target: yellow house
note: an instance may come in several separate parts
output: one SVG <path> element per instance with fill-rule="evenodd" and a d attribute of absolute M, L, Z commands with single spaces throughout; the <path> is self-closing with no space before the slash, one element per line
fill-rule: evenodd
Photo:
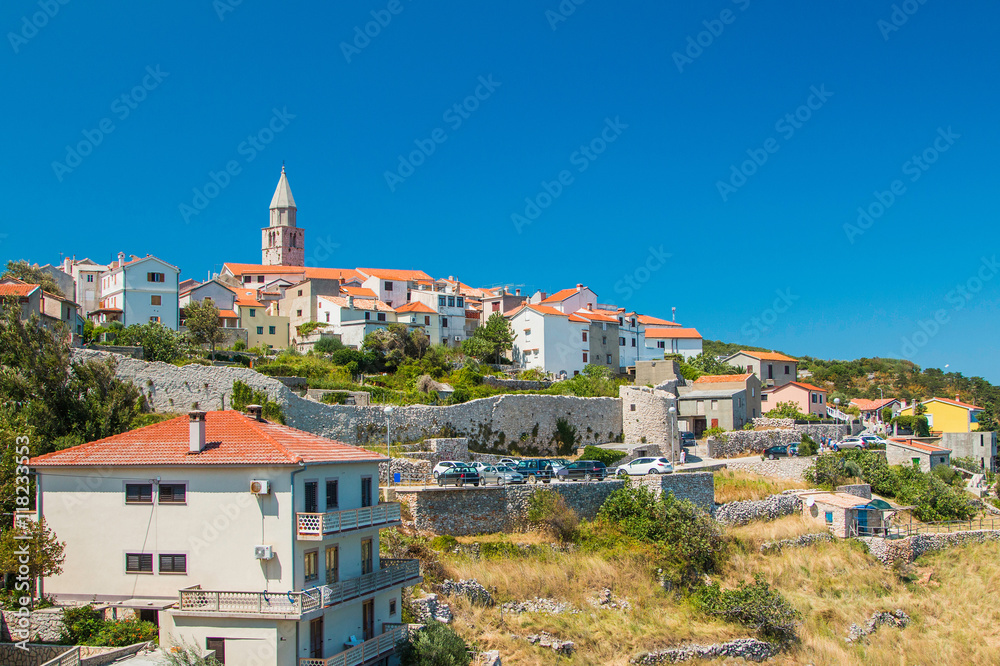
<path fill-rule="evenodd" d="M 252 348 L 265 344 L 277 349 L 285 349 L 289 346 L 290 323 L 289 317 L 273 314 L 272 310 L 257 300 L 251 290 L 239 290 L 235 306 L 239 317 L 240 327 L 246 329 L 248 338 L 247 345 Z"/>
<path fill-rule="evenodd" d="M 957 395 L 955 400 L 935 397 L 921 403 L 926 409 L 925 416 L 927 417 L 930 430 L 937 433 L 966 433 L 976 431 L 980 428 L 977 418 L 982 408 L 962 402 Z M 900 415 L 912 416 L 914 410 L 912 405 L 901 410 Z"/>

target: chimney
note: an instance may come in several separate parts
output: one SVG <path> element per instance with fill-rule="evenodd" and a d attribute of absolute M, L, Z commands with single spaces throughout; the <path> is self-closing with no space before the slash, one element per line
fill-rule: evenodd
<path fill-rule="evenodd" d="M 582 291 L 583 287 L 583 284 L 579 283 L 576 285 L 576 289 L 578 293 L 579 292 Z"/>
<path fill-rule="evenodd" d="M 587 309 L 588 311 L 592 311 L 593 309 L 593 304 L 588 302 L 587 305 Z"/>
<path fill-rule="evenodd" d="M 671 308 L 672 312 L 672 321 L 675 322 L 676 322 L 676 312 L 677 308 L 675 307 L 673 307 Z"/>
<path fill-rule="evenodd" d="M 199 453 L 204 449 L 206 441 L 206 411 L 193 410 L 189 412 L 189 454 L 195 454 Z"/>
<path fill-rule="evenodd" d="M 448 280 L 451 281 L 455 281 L 455 280 L 454 276 L 450 276 L 452 275 L 448 276 Z"/>
<path fill-rule="evenodd" d="M 256 420 L 257 421 L 263 421 L 262 414 L 262 405 L 251 404 L 246 407 L 247 412 L 247 416 Z"/>
<path fill-rule="evenodd" d="M 955 399 L 956 402 L 961 402 L 960 395 L 958 394 L 956 394 Z"/>
<path fill-rule="evenodd" d="M 349 310 L 353 310 L 354 303 L 353 302 L 353 295 L 349 294 L 348 293 L 347 300 L 347 309 Z"/>
<path fill-rule="evenodd" d="M 125 255 L 123 252 L 119 252 L 118 255 L 118 267 L 122 266 L 125 262 Z"/>
<path fill-rule="evenodd" d="M 72 265 L 72 259 L 68 256 L 64 258 L 63 268 L 63 272 L 67 273 L 67 274 L 71 273 Z"/>
<path fill-rule="evenodd" d="M 516 296 L 520 296 L 521 295 L 521 291 L 518 287 L 518 289 L 515 289 L 515 294 Z"/>

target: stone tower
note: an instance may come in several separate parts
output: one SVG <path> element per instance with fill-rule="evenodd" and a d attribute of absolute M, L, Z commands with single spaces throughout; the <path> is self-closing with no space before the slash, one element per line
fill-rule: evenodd
<path fill-rule="evenodd" d="M 262 229 L 262 265 L 304 266 L 304 230 L 296 227 L 296 205 L 285 172 L 283 165 L 281 175 L 270 205 L 270 217 L 269 226 Z"/>

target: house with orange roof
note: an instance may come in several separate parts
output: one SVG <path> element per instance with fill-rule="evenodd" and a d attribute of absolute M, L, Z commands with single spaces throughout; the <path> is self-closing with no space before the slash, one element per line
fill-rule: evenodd
<path fill-rule="evenodd" d="M 283 289 L 283 295 L 278 301 L 276 314 L 289 317 L 289 321 L 292 339 L 290 342 L 297 343 L 296 331 L 302 324 L 313 321 L 320 321 L 318 300 L 319 296 L 334 297 L 342 296 L 342 284 L 340 280 L 335 278 L 305 278 Z"/>
<path fill-rule="evenodd" d="M 398 322 L 407 325 L 410 331 L 422 329 L 433 345 L 440 335 L 441 317 L 435 309 L 418 300 L 416 300 L 395 309 Z"/>
<path fill-rule="evenodd" d="M 276 313 L 279 307 L 277 302 L 266 303 L 261 301 L 256 290 L 237 287 L 234 308 L 238 316 L 239 326 L 246 331 L 247 345 L 252 348 L 257 348 L 263 346 L 275 349 L 287 349 L 291 339 L 290 317 Z"/>
<path fill-rule="evenodd" d="M 219 276 L 232 278 L 248 287 L 260 288 L 277 281 L 283 281 L 290 285 L 295 284 L 307 279 L 326 280 L 335 280 L 341 283 L 360 287 L 362 279 L 358 272 L 351 269 L 272 265 L 226 262 Z"/>
<path fill-rule="evenodd" d="M 938 465 L 950 465 L 951 451 L 926 440 L 909 437 L 890 437 L 886 444 L 886 460 L 888 464 L 893 465 L 899 464 L 912 466 L 924 472 L 929 472 Z"/>
<path fill-rule="evenodd" d="M 869 424 L 885 424 L 886 422 L 883 416 L 884 410 L 888 408 L 892 411 L 892 415 L 897 416 L 902 407 L 901 403 L 897 398 L 868 399 L 856 398 L 851 400 L 849 404 L 859 409 L 863 421 Z"/>
<path fill-rule="evenodd" d="M 593 308 L 597 303 L 597 295 L 589 288 L 580 283 L 573 288 L 564 289 L 549 295 L 544 292 L 537 292 L 529 299 L 529 303 L 548 306 L 567 314 L 587 308 L 588 304 Z"/>
<path fill-rule="evenodd" d="M 100 603 L 113 605 L 159 625 L 159 644 L 166 649 L 183 643 L 213 650 L 224 663 L 284 666 L 312 658 L 324 663 L 371 663 L 391 656 L 401 635 L 402 589 L 422 581 L 417 560 L 380 558 L 380 530 L 401 525 L 400 504 L 379 501 L 379 464 L 385 456 L 263 419 L 259 406 L 249 406 L 247 414 L 231 411 L 198 411 L 121 434 L 33 458 L 28 463 L 37 480 L 36 519 L 43 519 L 65 545 L 67 556 L 60 574 L 44 579 L 44 591 L 61 603 Z"/>
<path fill-rule="evenodd" d="M 387 303 L 371 298 L 361 298 L 349 294 L 340 296 L 317 296 L 317 321 L 329 328 L 329 334 L 339 335 L 342 343 L 347 346 L 359 349 L 367 335 L 379 329 L 387 328 L 389 324 L 397 322 L 397 314 Z"/>
<path fill-rule="evenodd" d="M 484 295 L 481 300 L 482 305 L 480 325 L 484 325 L 491 315 L 496 313 L 505 314 L 512 311 L 527 301 L 527 297 L 522 296 L 520 288 L 514 288 L 513 294 L 506 286 L 484 290 Z"/>
<path fill-rule="evenodd" d="M 567 314 L 551 306 L 527 303 L 506 314 L 514 334 L 512 361 L 522 369 L 538 369 L 559 377 L 568 377 L 577 375 L 592 362 L 590 351 L 590 320 L 573 313 Z"/>
<path fill-rule="evenodd" d="M 784 354 L 773 352 L 742 350 L 723 359 L 722 362 L 735 367 L 743 368 L 758 375 L 764 385 L 771 386 L 781 386 L 797 379 L 797 360 Z"/>
<path fill-rule="evenodd" d="M 674 327 L 652 327 L 645 324 L 642 338 L 644 343 L 640 349 L 640 360 L 656 360 L 661 359 L 668 354 L 680 354 L 686 361 L 702 353 L 703 338 L 695 328 Z"/>
<path fill-rule="evenodd" d="M 926 410 L 924 414 L 927 418 L 930 430 L 935 433 L 969 433 L 979 430 L 978 415 L 984 410 L 980 407 L 961 401 L 960 396 L 956 395 L 954 400 L 946 398 L 935 397 L 920 403 Z M 911 405 L 900 410 L 900 416 L 912 416 L 915 408 Z"/>
<path fill-rule="evenodd" d="M 38 316 L 41 327 L 54 331 L 61 327 L 70 343 L 75 346 L 82 344 L 83 326 L 84 320 L 80 314 L 79 306 L 72 300 L 43 290 L 40 285 L 28 283 L 13 277 L 0 278 L 0 304 L 13 304 L 20 307 L 20 319 L 25 322 L 30 320 L 33 315 Z"/>
<path fill-rule="evenodd" d="M 355 269 L 362 279 L 361 286 L 368 288 L 377 294 L 379 300 L 383 301 L 395 308 L 402 306 L 410 301 L 409 292 L 417 288 L 420 282 L 433 285 L 434 279 L 421 270 L 399 269 L 359 268 Z"/>
<path fill-rule="evenodd" d="M 611 312 L 594 308 L 589 306 L 576 311 L 574 315 L 589 322 L 589 329 L 587 342 L 589 346 L 589 359 L 592 364 L 607 366 L 615 374 L 623 373 L 623 369 L 620 362 L 619 327 L 617 317 Z"/>
<path fill-rule="evenodd" d="M 98 322 L 117 320 L 127 327 L 134 324 L 157 323 L 176 331 L 180 325 L 178 288 L 180 269 L 152 255 L 140 257 L 134 255 L 127 261 L 124 253 L 119 253 L 118 258 L 100 278 L 100 288 L 101 298 L 96 317 L 89 315 Z"/>
<path fill-rule="evenodd" d="M 825 418 L 827 414 L 827 390 L 808 383 L 793 381 L 777 386 L 771 386 L 761 390 L 761 408 L 764 414 L 774 409 L 781 403 L 792 402 L 802 414 L 813 414 Z"/>

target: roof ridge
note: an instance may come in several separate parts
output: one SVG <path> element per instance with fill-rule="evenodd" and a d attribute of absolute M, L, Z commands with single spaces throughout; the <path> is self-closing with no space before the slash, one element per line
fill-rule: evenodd
<path fill-rule="evenodd" d="M 271 425 L 270 422 L 259 421 L 244 416 L 238 412 L 233 411 L 232 413 L 245 420 L 251 427 L 268 440 L 280 451 L 286 455 L 292 462 L 301 463 L 302 459 L 301 455 L 294 454 L 283 445 L 266 430 L 261 427 L 264 424 Z M 231 412 L 227 411 L 222 413 L 227 414 Z"/>

